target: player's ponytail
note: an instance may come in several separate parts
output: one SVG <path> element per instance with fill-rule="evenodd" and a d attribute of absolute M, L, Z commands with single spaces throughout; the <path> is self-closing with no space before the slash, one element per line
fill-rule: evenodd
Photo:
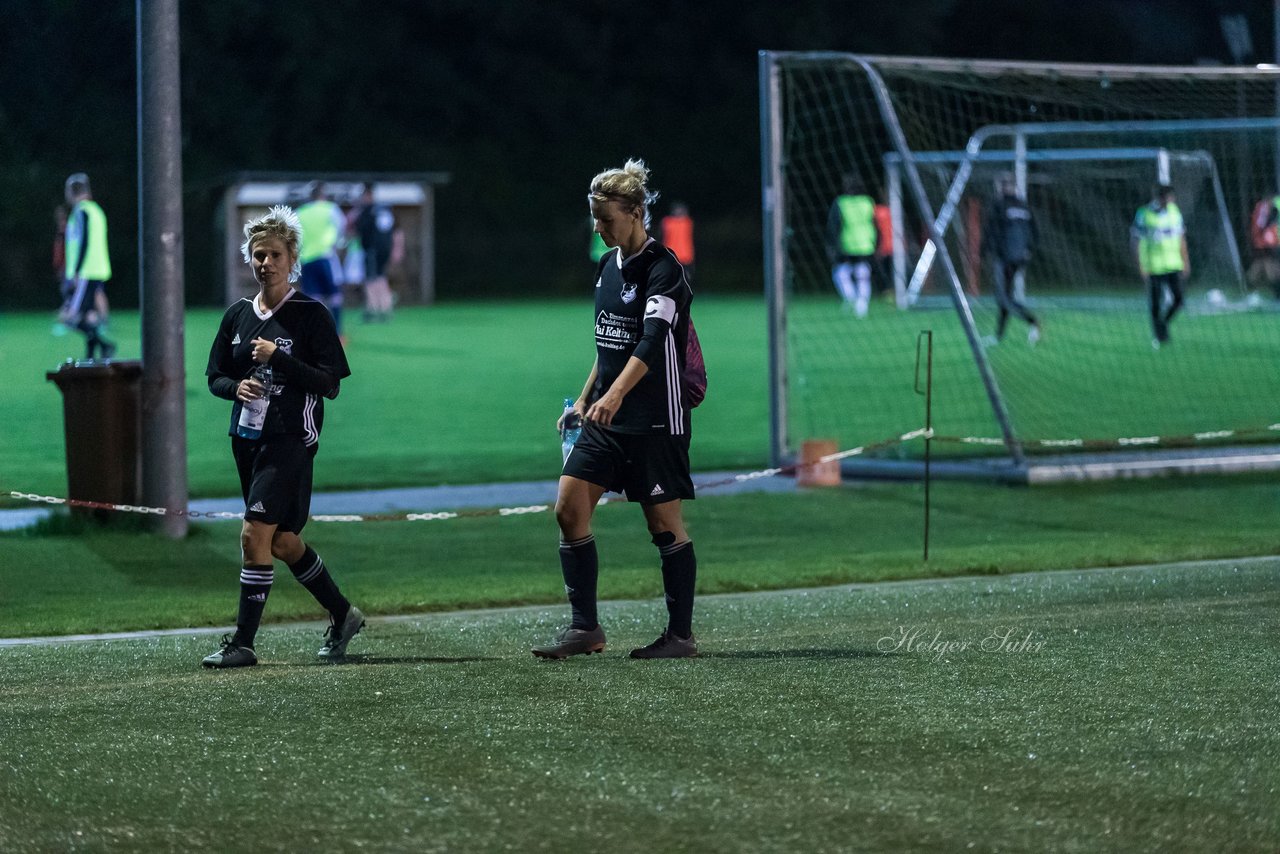
<path fill-rule="evenodd" d="M 593 178 L 590 187 L 589 199 L 600 202 L 617 201 L 629 210 L 641 209 L 644 225 L 648 228 L 650 224 L 650 215 L 648 207 L 658 198 L 658 193 L 647 188 L 650 172 L 643 160 L 633 158 L 627 160 L 621 169 L 609 169 L 601 172 Z"/>

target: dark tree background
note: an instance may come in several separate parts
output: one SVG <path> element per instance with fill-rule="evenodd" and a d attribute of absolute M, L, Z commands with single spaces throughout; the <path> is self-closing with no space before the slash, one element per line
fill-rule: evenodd
<path fill-rule="evenodd" d="M 635 155 L 645 157 L 666 200 L 685 199 L 698 223 L 700 290 L 749 290 L 761 287 L 757 50 L 768 49 L 1128 63 L 1230 62 L 1219 15 L 1247 14 L 1258 60 L 1271 60 L 1271 0 L 912 0 L 773 2 L 664 0 L 627 4 L 606 0 L 275 0 L 187 0 L 181 11 L 187 299 L 192 304 L 216 304 L 222 295 L 215 273 L 217 203 L 230 174 L 244 170 L 335 171 L 449 171 L 453 182 L 438 193 L 439 289 L 442 297 L 568 293 L 588 275 L 585 188 L 593 173 Z M 137 304 L 135 24 L 133 0 L 14 0 L 0 45 L 0 307 L 50 307 L 57 303 L 50 260 L 54 213 L 66 174 L 86 170 L 110 219 L 114 305 Z"/>

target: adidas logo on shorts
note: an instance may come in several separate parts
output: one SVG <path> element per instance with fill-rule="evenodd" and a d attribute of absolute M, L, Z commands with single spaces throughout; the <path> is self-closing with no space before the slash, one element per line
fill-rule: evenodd
<path fill-rule="evenodd" d="M 650 494 L 650 498 L 651 497 L 659 496 L 665 494 L 663 489 L 660 484 L 656 484 Z"/>
<path fill-rule="evenodd" d="M 257 501 L 248 509 L 251 512 L 266 513 L 265 508 L 261 501 Z"/>

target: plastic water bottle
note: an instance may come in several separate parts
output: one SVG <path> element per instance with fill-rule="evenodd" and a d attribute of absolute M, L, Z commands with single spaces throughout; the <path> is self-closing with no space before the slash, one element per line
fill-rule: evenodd
<path fill-rule="evenodd" d="M 581 433 L 581 419 L 574 409 L 574 399 L 566 398 L 564 402 L 564 413 L 561 430 L 563 459 L 566 461 L 573 447 Z"/>
<path fill-rule="evenodd" d="M 267 365 L 260 365 L 255 369 L 253 377 L 264 386 L 263 396 L 243 404 L 240 416 L 236 429 L 236 435 L 242 438 L 253 440 L 260 439 L 266 414 L 270 401 L 270 397 L 273 381 L 272 369 Z"/>

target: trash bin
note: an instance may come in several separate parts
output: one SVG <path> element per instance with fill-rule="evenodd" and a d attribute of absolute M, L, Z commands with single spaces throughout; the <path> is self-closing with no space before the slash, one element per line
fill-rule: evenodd
<path fill-rule="evenodd" d="M 54 371 L 47 372 L 46 377 L 57 385 L 63 396 L 68 495 L 70 499 L 120 504 L 139 504 L 141 495 L 140 410 L 141 362 L 136 360 L 74 362 L 70 359 Z M 99 509 L 94 515 L 104 518 L 112 514 Z"/>

